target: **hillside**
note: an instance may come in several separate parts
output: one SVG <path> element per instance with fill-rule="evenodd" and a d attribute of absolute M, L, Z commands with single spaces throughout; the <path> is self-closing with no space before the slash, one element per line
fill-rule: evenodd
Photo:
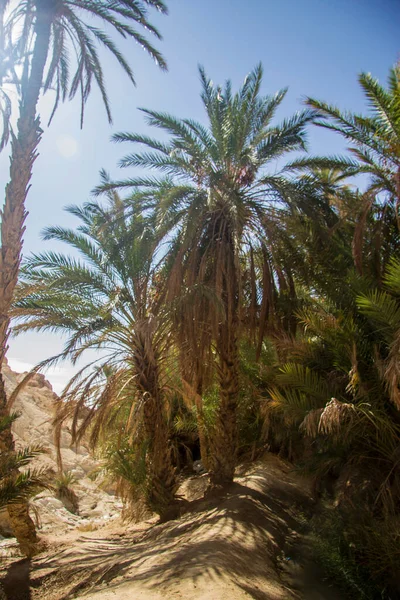
<path fill-rule="evenodd" d="M 105 524 L 110 518 L 114 518 L 119 514 L 121 506 L 114 496 L 104 491 L 89 477 L 99 465 L 91 456 L 85 442 L 78 447 L 71 447 L 71 437 L 67 427 L 62 433 L 61 448 L 64 471 L 70 472 L 76 480 L 73 489 L 78 498 L 79 514 L 73 514 L 66 509 L 61 501 L 57 499 L 49 492 L 42 493 L 32 501 L 32 513 L 37 516 L 41 534 L 65 533 L 77 527 L 83 527 L 89 525 L 98 527 Z M 21 416 L 13 423 L 13 432 L 17 447 L 29 445 L 41 445 L 46 452 L 34 461 L 34 465 L 48 467 L 57 475 L 56 452 L 52 423 L 57 397 L 50 384 L 42 374 L 35 374 L 17 398 L 13 408 Z M 5 364 L 3 370 L 8 394 L 14 389 L 24 375 L 15 373 Z M 0 554 L 17 552 L 15 540 L 4 539 L 0 538 Z M 0 535 L 8 537 L 11 533 L 7 519 L 3 513 L 0 518 Z"/>

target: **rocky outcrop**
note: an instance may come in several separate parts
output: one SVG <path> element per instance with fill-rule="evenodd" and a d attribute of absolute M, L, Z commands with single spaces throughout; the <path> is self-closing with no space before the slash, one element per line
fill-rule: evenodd
<path fill-rule="evenodd" d="M 32 516 L 36 516 L 41 532 L 64 532 L 76 527 L 92 529 L 100 526 L 120 513 L 121 505 L 116 500 L 114 495 L 101 489 L 91 476 L 98 468 L 99 464 L 91 455 L 88 447 L 84 442 L 78 447 L 71 447 L 71 436 L 67 426 L 63 431 L 61 439 L 61 448 L 64 471 L 70 471 L 76 481 L 72 486 L 78 500 L 80 514 L 74 514 L 68 511 L 60 500 L 55 498 L 51 492 L 44 492 L 31 501 L 32 509 Z M 17 446 L 40 445 L 47 451 L 35 460 L 34 466 L 45 467 L 51 470 L 57 476 L 56 451 L 52 422 L 58 397 L 53 391 L 51 385 L 42 374 L 35 374 L 20 393 L 14 403 L 13 410 L 21 415 L 13 424 L 14 438 Z M 5 363 L 3 370 L 7 392 L 11 393 L 26 374 L 16 374 Z M 12 534 L 4 515 L 0 520 L 0 532 L 4 535 Z"/>

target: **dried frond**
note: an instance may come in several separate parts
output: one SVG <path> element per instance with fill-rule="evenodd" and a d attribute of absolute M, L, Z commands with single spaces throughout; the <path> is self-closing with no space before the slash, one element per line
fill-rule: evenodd
<path fill-rule="evenodd" d="M 303 432 L 308 436 L 313 438 L 317 437 L 319 431 L 319 425 L 321 416 L 324 411 L 324 408 L 317 408 L 319 409 L 314 409 L 309 412 L 305 417 L 299 426 L 299 430 Z"/>
<path fill-rule="evenodd" d="M 324 434 L 333 435 L 339 435 L 341 431 L 345 431 L 344 427 L 351 423 L 355 416 L 355 408 L 353 404 L 346 403 L 338 401 L 336 398 L 332 398 L 326 405 L 321 414 L 319 422 L 319 432 Z"/>
<path fill-rule="evenodd" d="M 391 401 L 400 411 L 400 328 L 396 333 L 392 342 L 386 364 L 384 375 L 384 379 L 386 383 Z"/>

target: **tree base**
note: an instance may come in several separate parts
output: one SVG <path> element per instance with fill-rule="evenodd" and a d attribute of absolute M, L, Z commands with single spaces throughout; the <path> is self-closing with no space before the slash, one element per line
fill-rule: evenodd
<path fill-rule="evenodd" d="M 44 550 L 43 543 L 40 543 L 36 531 L 34 523 L 29 514 L 28 506 L 25 502 L 24 504 L 12 504 L 8 506 L 8 511 L 14 535 L 18 542 L 21 553 L 30 558 Z"/>
<path fill-rule="evenodd" d="M 176 500 L 164 511 L 160 515 L 160 523 L 165 523 L 169 521 L 178 519 L 187 511 L 189 506 L 190 506 L 190 502 L 186 500 L 182 499 L 183 500 Z"/>

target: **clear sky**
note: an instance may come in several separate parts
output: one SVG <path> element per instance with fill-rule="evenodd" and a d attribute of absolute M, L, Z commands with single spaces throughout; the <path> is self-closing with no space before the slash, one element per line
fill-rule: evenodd
<path fill-rule="evenodd" d="M 89 101 L 83 130 L 79 130 L 79 107 L 75 101 L 61 107 L 49 129 L 45 129 L 27 203 L 29 212 L 24 248 L 24 254 L 55 248 L 50 242 L 41 242 L 40 231 L 44 226 L 58 224 L 74 226 L 73 220 L 62 211 L 67 204 L 80 204 L 89 198 L 91 189 L 98 183 L 98 172 L 103 166 L 113 175 L 118 175 L 117 163 L 126 148 L 108 142 L 113 131 L 125 130 L 145 132 L 146 128 L 138 106 L 170 112 L 182 117 L 204 120 L 199 94 L 198 64 L 202 64 L 214 81 L 221 82 L 230 77 L 236 87 L 260 60 L 264 66 L 264 93 L 273 93 L 284 86 L 290 88 L 277 120 L 290 115 L 301 108 L 301 100 L 306 94 L 351 110 L 364 111 L 366 107 L 356 77 L 362 71 L 370 72 L 382 82 L 386 81 L 388 70 L 400 57 L 400 0 L 167 0 L 170 11 L 169 17 L 154 15 L 153 21 L 160 29 L 165 39 L 157 45 L 168 61 L 169 73 L 162 73 L 139 48 L 131 44 L 121 45 L 134 69 L 137 87 L 132 86 L 110 57 L 103 57 L 114 121 L 109 127 L 99 96 L 95 93 Z M 25 370 L 37 362 L 61 350 L 63 342 L 58 336 L 29 334 L 10 341 L 9 360 L 14 369 Z M 309 140 L 311 153 L 334 153 L 342 151 L 343 143 L 336 135 L 315 128 L 310 130 Z M 48 372 L 48 377 L 58 392 L 74 370 L 69 365 Z M 0 156 L 0 185 L 3 190 L 8 178 L 8 147 Z M 51 102 L 51 97 L 42 101 L 41 108 L 45 115 Z"/>

